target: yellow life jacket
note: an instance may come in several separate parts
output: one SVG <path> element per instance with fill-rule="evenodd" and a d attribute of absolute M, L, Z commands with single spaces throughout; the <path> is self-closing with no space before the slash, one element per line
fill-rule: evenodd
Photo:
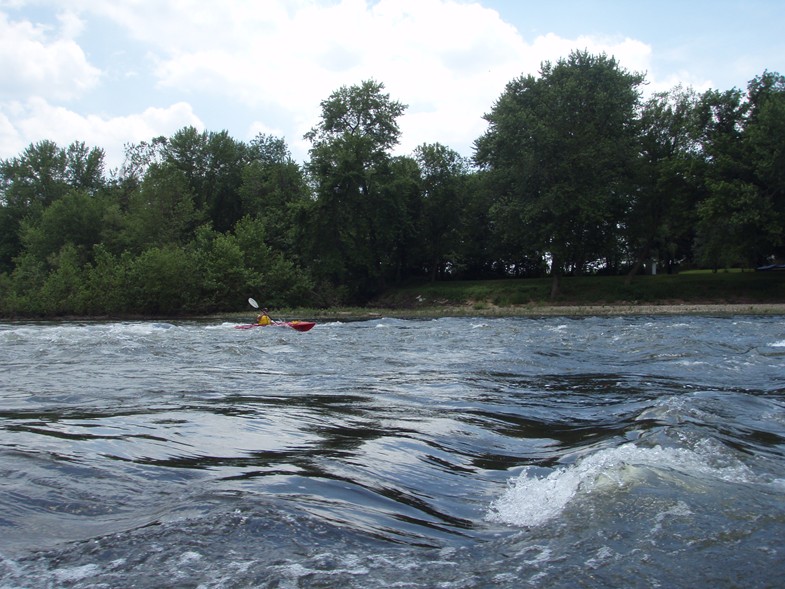
<path fill-rule="evenodd" d="M 264 326 L 270 325 L 271 321 L 269 317 L 265 314 L 266 315 L 261 315 L 258 320 L 258 324 Z"/>

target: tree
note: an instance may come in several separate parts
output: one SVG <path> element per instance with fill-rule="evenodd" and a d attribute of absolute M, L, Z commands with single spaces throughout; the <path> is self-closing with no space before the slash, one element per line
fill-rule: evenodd
<path fill-rule="evenodd" d="M 697 199 L 701 193 L 696 175 L 700 167 L 700 149 L 696 111 L 699 98 L 693 91 L 677 87 L 670 91 L 655 94 L 642 106 L 640 118 L 640 157 L 635 191 L 631 193 L 624 225 L 626 242 L 633 262 L 628 273 L 628 281 L 637 273 L 646 260 L 653 258 L 668 263 L 689 255 L 695 223 L 695 208 Z"/>
<path fill-rule="evenodd" d="M 83 271 L 76 248 L 71 244 L 66 244 L 54 258 L 52 271 L 48 274 L 38 295 L 43 312 L 48 315 L 84 314 L 86 300 L 84 286 Z"/>
<path fill-rule="evenodd" d="M 448 262 L 455 263 L 455 254 L 459 245 L 460 216 L 465 204 L 464 189 L 469 164 L 456 152 L 440 144 L 422 144 L 415 151 L 415 158 L 420 168 L 423 206 L 423 236 L 431 281 L 435 281 L 438 275 L 445 270 Z"/>
<path fill-rule="evenodd" d="M 767 72 L 749 83 L 746 99 L 738 89 L 722 92 L 711 90 L 702 95 L 700 104 L 703 154 L 706 163 L 705 182 L 708 192 L 698 208 L 696 245 L 699 261 L 715 268 L 738 263 L 756 265 L 763 262 L 782 245 L 785 215 L 783 175 L 780 168 L 784 161 L 783 155 L 782 116 L 785 112 L 785 79 L 780 75 Z"/>
<path fill-rule="evenodd" d="M 195 237 L 190 245 L 196 265 L 199 269 L 199 273 L 201 292 L 198 298 L 200 312 L 215 312 L 221 309 L 238 307 L 244 296 L 245 288 L 248 282 L 248 272 L 243 262 L 243 253 L 235 236 L 219 233 L 204 225 L 197 230 Z"/>
<path fill-rule="evenodd" d="M 129 311 L 128 288 L 128 277 L 133 258 L 131 254 L 126 252 L 120 256 L 115 256 L 100 244 L 95 246 L 92 257 L 94 261 L 84 268 L 84 277 L 86 298 L 85 312 L 94 315 L 105 314 L 114 315 Z"/>
<path fill-rule="evenodd" d="M 588 262 L 593 262 L 616 237 L 621 203 L 629 189 L 630 170 L 637 155 L 635 140 L 635 113 L 639 98 L 637 87 L 643 82 L 643 76 L 622 70 L 614 58 L 590 55 L 586 52 L 574 52 L 554 65 L 546 61 L 541 68 L 540 77 L 524 76 L 511 81 L 486 118 L 490 127 L 477 141 L 475 159 L 480 166 L 491 173 L 491 180 L 499 189 L 499 200 L 494 208 L 496 220 L 501 223 L 512 221 L 518 227 L 519 243 L 528 250 L 545 252 L 551 263 L 553 297 L 558 293 L 560 278 L 566 268 L 580 272 Z"/>
<path fill-rule="evenodd" d="M 54 141 L 45 140 L 28 146 L 19 157 L 0 161 L 0 270 L 10 270 L 13 266 L 13 259 L 22 251 L 21 226 L 23 219 L 35 223 L 46 208 L 74 189 L 78 189 L 89 195 L 94 195 L 105 186 L 104 169 L 104 151 L 98 148 L 88 148 L 83 142 L 75 142 L 65 149 L 58 147 Z"/>
<path fill-rule="evenodd" d="M 199 132 L 193 127 L 186 127 L 175 133 L 166 143 L 163 148 L 163 161 L 172 165 L 183 173 L 193 195 L 196 209 L 204 211 L 215 229 L 223 232 L 231 229 L 243 215 L 241 200 L 239 191 L 242 181 L 242 170 L 247 160 L 247 146 L 232 139 L 226 131 L 216 132 Z"/>
<path fill-rule="evenodd" d="M 100 243 L 102 238 L 102 223 L 108 203 L 102 195 L 92 196 L 83 189 L 70 192 L 44 209 L 39 218 L 23 221 L 20 229 L 23 243 L 27 251 L 43 261 L 47 261 L 49 257 L 59 252 L 64 245 L 74 246 L 74 253 L 82 264 L 89 261 L 94 245 Z"/>
<path fill-rule="evenodd" d="M 511 247 L 505 251 L 499 229 L 492 221 L 492 211 L 494 203 L 494 192 L 491 184 L 486 177 L 488 173 L 475 171 L 466 177 L 466 197 L 460 213 L 459 226 L 459 255 L 461 262 L 461 275 L 467 279 L 481 279 L 479 278 L 531 275 L 537 276 L 544 274 L 544 269 L 539 267 L 525 267 L 524 261 L 528 259 L 542 262 L 542 256 L 533 255 L 529 256 L 522 255 L 521 248 Z M 514 231 L 519 234 L 517 226 Z"/>
<path fill-rule="evenodd" d="M 181 246 L 188 242 L 195 228 L 202 222 L 203 218 L 194 203 L 194 198 L 185 174 L 170 163 L 151 165 L 139 189 L 132 193 L 124 220 L 123 243 L 126 248 L 137 254 L 152 246 L 176 245 Z"/>
<path fill-rule="evenodd" d="M 387 277 L 397 283 L 413 275 L 421 275 L 425 266 L 425 252 L 421 222 L 423 209 L 420 168 L 414 158 L 406 156 L 399 156 L 391 159 L 388 169 L 389 175 L 381 187 L 381 208 L 378 212 L 383 221 L 387 219 L 388 223 L 384 224 L 384 240 L 386 251 L 383 259 Z"/>
<path fill-rule="evenodd" d="M 150 247 L 133 260 L 128 269 L 128 289 L 129 307 L 136 312 L 151 315 L 178 315 L 194 311 L 198 308 L 199 294 L 199 270 L 192 255 L 184 248 L 167 245 L 161 247 Z"/>
<path fill-rule="evenodd" d="M 267 243 L 275 249 L 291 256 L 298 255 L 296 216 L 300 207 L 309 197 L 308 189 L 302 169 L 293 159 L 283 139 L 259 134 L 249 145 L 249 154 L 250 162 L 243 168 L 240 194 L 243 211 L 261 220 L 264 226 Z"/>
<path fill-rule="evenodd" d="M 785 76 L 770 72 L 765 73 L 751 81 L 748 87 L 748 95 L 752 106 L 749 120 L 745 129 L 745 142 L 752 165 L 756 185 L 759 190 L 765 217 L 761 233 L 765 235 L 765 243 L 761 244 L 760 254 L 764 256 L 773 253 L 779 259 L 785 258 L 785 180 Z"/>
<path fill-rule="evenodd" d="M 383 288 L 389 249 L 395 234 L 394 228 L 399 219 L 384 215 L 390 210 L 383 187 L 391 181 L 391 149 L 397 144 L 400 133 L 397 122 L 406 107 L 383 93 L 383 84 L 373 81 L 365 81 L 360 86 L 342 87 L 322 103 L 322 118 L 320 123 L 304 136 L 312 142 L 308 170 L 315 184 L 316 198 L 309 212 L 311 232 L 310 253 L 312 266 L 321 278 L 335 285 L 346 285 L 352 298 L 360 301 Z"/>
<path fill-rule="evenodd" d="M 301 305 L 313 303 L 312 293 L 313 284 L 309 275 L 287 256 L 267 246 L 264 223 L 260 220 L 246 216 L 235 225 L 234 237 L 242 255 L 247 281 L 245 285 L 246 292 L 254 292 L 263 297 L 265 306 Z"/>
<path fill-rule="evenodd" d="M 124 149 L 124 159 L 115 179 L 114 183 L 117 190 L 119 205 L 124 209 L 126 208 L 131 194 L 139 188 L 150 166 L 163 163 L 164 148 L 168 141 L 166 137 L 158 136 L 149 142 L 143 141 L 137 144 L 125 144 Z"/>

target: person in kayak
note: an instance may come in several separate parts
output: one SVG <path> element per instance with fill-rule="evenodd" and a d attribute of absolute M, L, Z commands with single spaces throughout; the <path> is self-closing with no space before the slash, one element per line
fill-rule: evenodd
<path fill-rule="evenodd" d="M 269 316 L 269 313 L 267 309 L 263 309 L 261 313 L 257 318 L 257 324 L 262 326 L 266 326 L 271 324 L 271 320 Z"/>

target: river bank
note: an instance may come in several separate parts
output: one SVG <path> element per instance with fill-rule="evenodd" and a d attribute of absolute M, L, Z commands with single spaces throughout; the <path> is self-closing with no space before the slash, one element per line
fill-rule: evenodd
<path fill-rule="evenodd" d="M 785 315 L 785 303 L 765 303 L 721 304 L 714 303 L 648 304 L 625 303 L 596 305 L 586 304 L 560 304 L 494 305 L 486 303 L 456 305 L 452 304 L 399 308 L 371 307 L 339 307 L 323 309 L 307 308 L 293 308 L 271 309 L 271 314 L 275 320 L 304 320 L 320 322 L 335 321 L 362 321 L 383 318 L 410 319 L 434 319 L 450 317 L 487 317 L 492 318 L 515 317 L 541 317 L 640 316 L 695 315 L 718 316 L 747 315 L 765 316 Z M 115 316 L 70 316 L 39 318 L 21 317 L 0 318 L 3 322 L 38 322 L 67 321 L 96 322 L 118 320 L 122 321 L 137 320 L 193 319 L 204 320 L 214 319 L 244 323 L 255 320 L 253 313 L 239 311 L 202 316 L 149 316 L 128 314 Z"/>
<path fill-rule="evenodd" d="M 639 304 L 629 303 L 594 305 L 565 304 L 561 305 L 530 304 L 526 305 L 494 305 L 482 303 L 477 304 L 429 306 L 406 308 L 368 308 L 306 309 L 287 311 L 287 316 L 310 319 L 319 321 L 332 320 L 356 321 L 384 317 L 406 319 L 424 319 L 446 317 L 498 317 L 589 316 L 662 315 L 785 315 L 785 303 L 716 304 L 712 303 L 700 304 L 691 303 L 677 304 Z"/>

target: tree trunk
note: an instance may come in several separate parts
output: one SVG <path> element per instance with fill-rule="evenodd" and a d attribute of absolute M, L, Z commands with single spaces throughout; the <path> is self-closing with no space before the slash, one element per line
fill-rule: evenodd
<path fill-rule="evenodd" d="M 435 283 L 437 279 L 439 265 L 436 257 L 433 257 L 430 266 L 430 282 Z"/>
<path fill-rule="evenodd" d="M 635 262 L 626 277 L 624 283 L 626 286 L 630 285 L 632 279 L 639 271 L 645 259 L 649 255 L 651 248 L 651 244 L 647 244 L 639 256 L 637 257 Z"/>
<path fill-rule="evenodd" d="M 554 273 L 551 288 L 551 292 L 550 297 L 552 301 L 558 296 L 560 289 L 560 273 Z"/>
<path fill-rule="evenodd" d="M 552 264 L 551 269 L 552 279 L 551 292 L 550 296 L 551 300 L 555 299 L 558 295 L 560 291 L 560 285 L 562 270 L 562 264 L 560 259 L 555 256 L 552 259 Z"/>

